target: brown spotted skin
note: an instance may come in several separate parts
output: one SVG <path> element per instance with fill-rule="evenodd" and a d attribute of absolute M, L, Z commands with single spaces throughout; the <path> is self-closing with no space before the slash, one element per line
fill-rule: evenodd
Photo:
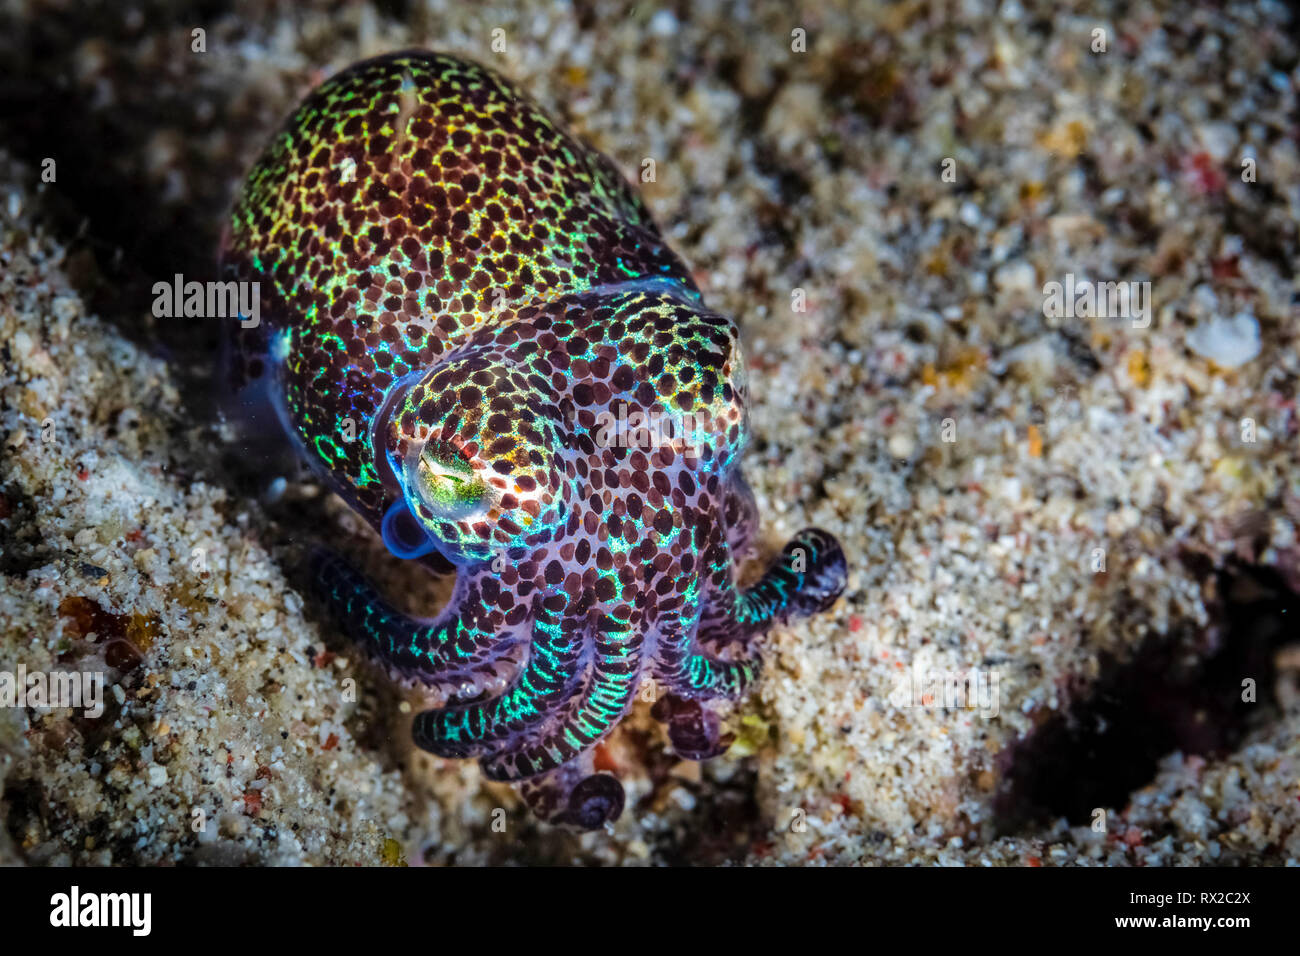
<path fill-rule="evenodd" d="M 376 414 L 388 387 L 410 371 L 427 368 L 487 322 L 501 305 L 551 297 L 643 277 L 668 277 L 696 292 L 686 267 L 663 242 L 640 199 L 604 156 L 575 142 L 528 100 L 487 69 L 452 57 L 411 51 L 365 61 L 328 80 L 307 98 L 250 173 L 234 208 L 224 259 L 240 278 L 263 279 L 269 314 L 287 317 L 248 334 L 252 341 L 238 348 L 232 373 L 238 388 L 267 373 L 281 376 L 279 399 L 306 446 L 366 516 L 383 515 L 385 496 L 368 443 L 344 440 Z M 285 334 L 283 365 L 268 366 L 266 332 Z"/>
<path fill-rule="evenodd" d="M 431 620 L 405 618 L 332 554 L 316 559 L 321 591 L 346 629 L 395 671 L 443 696 L 445 705 L 416 717 L 416 743 L 443 756 L 478 757 L 490 777 L 526 783 L 522 791 L 542 817 L 583 827 L 601 825 L 622 810 L 622 789 L 612 777 L 592 773 L 591 752 L 629 709 L 643 681 L 653 679 L 667 702 L 656 708 L 681 754 L 702 760 L 727 742 L 707 701 L 742 695 L 759 670 L 752 640 L 776 620 L 828 607 L 844 586 L 845 560 L 832 536 L 812 528 L 795 537 L 760 581 L 745 592 L 735 587 L 735 557 L 752 539 L 758 515 L 737 464 L 747 439 L 745 367 L 734 322 L 704 307 L 684 265 L 664 243 L 639 198 L 604 157 L 577 142 L 496 74 L 445 54 L 408 52 L 359 63 L 312 92 L 254 167 L 235 205 L 223 258 L 233 276 L 262 282 L 264 325 L 232 345 L 233 385 L 262 387 L 323 478 L 372 524 L 397 556 L 456 565 L 458 582 L 448 608 Z"/>

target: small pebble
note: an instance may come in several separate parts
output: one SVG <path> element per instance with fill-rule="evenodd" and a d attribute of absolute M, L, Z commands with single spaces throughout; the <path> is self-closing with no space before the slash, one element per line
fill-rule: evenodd
<path fill-rule="evenodd" d="M 1224 368 L 1233 369 L 1252 361 L 1259 355 L 1261 348 L 1259 323 L 1253 314 L 1243 311 L 1230 318 L 1216 316 L 1207 322 L 1198 325 L 1187 333 L 1186 340 L 1188 347 L 1196 354 Z"/>

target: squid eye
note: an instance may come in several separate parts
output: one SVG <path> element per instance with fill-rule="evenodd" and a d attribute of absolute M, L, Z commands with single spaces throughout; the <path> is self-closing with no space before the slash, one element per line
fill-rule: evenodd
<path fill-rule="evenodd" d="M 431 443 L 422 450 L 416 464 L 415 489 L 425 505 L 446 520 L 459 520 L 485 512 L 489 503 L 489 489 L 467 460 L 452 448 L 433 448 Z"/>

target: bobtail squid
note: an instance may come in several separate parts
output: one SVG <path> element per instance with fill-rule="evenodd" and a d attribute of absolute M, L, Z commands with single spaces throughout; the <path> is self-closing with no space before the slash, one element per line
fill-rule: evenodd
<path fill-rule="evenodd" d="M 652 680 L 673 749 L 685 759 L 705 759 L 724 751 L 728 742 L 711 701 L 743 696 L 760 670 L 756 639 L 777 621 L 827 609 L 846 584 L 846 562 L 836 539 L 818 528 L 798 532 L 751 587 L 737 587 L 737 563 L 756 535 L 758 510 L 738 466 L 747 438 L 747 376 L 735 322 L 707 308 L 689 270 L 664 241 L 638 195 L 606 157 L 575 140 L 511 84 L 486 68 L 448 55 L 407 51 L 357 63 L 315 88 L 256 161 L 237 196 L 221 248 L 226 278 L 260 282 L 262 322 L 254 329 L 233 325 L 226 372 L 244 402 L 266 401 L 324 482 L 379 532 L 393 554 L 457 576 L 450 603 L 430 620 L 407 617 L 332 552 L 317 553 L 314 575 L 334 620 L 398 676 L 422 684 L 442 702 L 414 718 L 414 742 L 438 756 L 478 759 L 488 778 L 513 782 L 542 819 L 596 828 L 622 813 L 624 789 L 614 776 L 593 767 L 593 751 L 631 708 L 643 683 Z"/>

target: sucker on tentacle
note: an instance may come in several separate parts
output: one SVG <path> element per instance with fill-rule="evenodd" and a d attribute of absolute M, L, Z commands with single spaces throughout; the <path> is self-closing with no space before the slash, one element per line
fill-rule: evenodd
<path fill-rule="evenodd" d="M 623 788 L 612 775 L 594 770 L 593 751 L 629 710 L 642 682 L 653 678 L 664 691 L 653 708 L 680 757 L 706 760 L 729 743 L 711 701 L 743 696 L 761 670 L 756 641 L 773 623 L 827 609 L 845 586 L 846 560 L 833 536 L 813 528 L 797 533 L 754 586 L 737 589 L 736 564 L 755 540 L 758 509 L 737 465 L 747 441 L 748 381 L 735 322 L 706 308 L 685 264 L 666 245 L 640 199 L 607 159 L 569 137 L 545 113 L 488 69 L 445 55 L 409 51 L 364 61 L 328 80 L 308 97 L 255 164 L 237 198 L 221 252 L 228 277 L 261 281 L 264 329 L 233 329 L 226 375 L 242 397 L 266 396 L 320 477 L 378 532 L 393 555 L 458 575 L 449 605 L 429 620 L 404 616 L 338 557 L 319 552 L 311 564 L 318 592 L 341 628 L 398 677 L 425 685 L 446 701 L 413 721 L 415 744 L 444 757 L 476 757 L 489 778 L 512 782 L 541 819 L 591 829 L 619 817 Z"/>

